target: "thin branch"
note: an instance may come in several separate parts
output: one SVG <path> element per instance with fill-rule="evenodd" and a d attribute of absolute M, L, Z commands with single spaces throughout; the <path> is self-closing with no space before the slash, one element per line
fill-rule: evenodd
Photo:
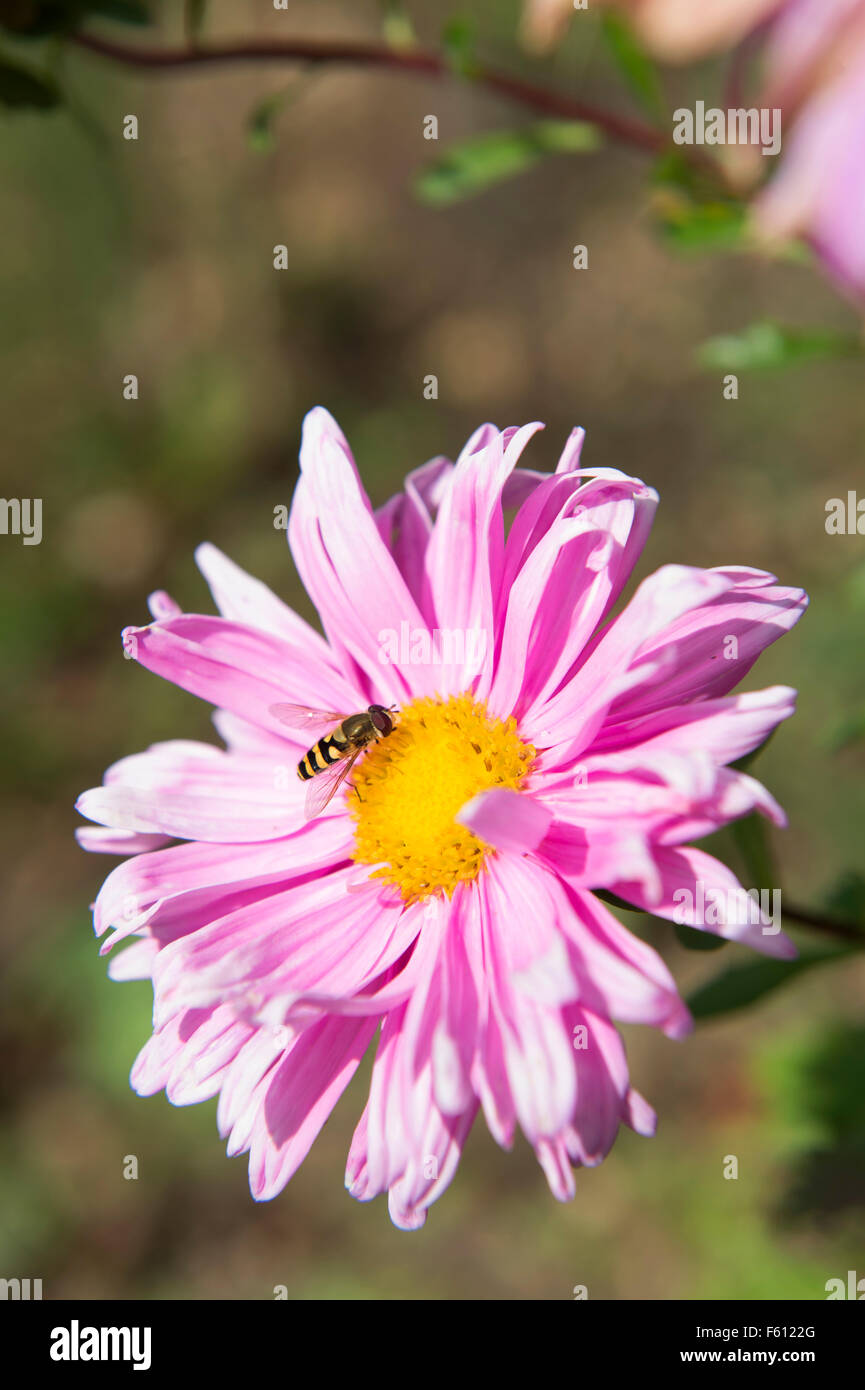
<path fill-rule="evenodd" d="M 112 61 L 150 71 L 163 71 L 186 67 L 255 61 L 271 62 L 290 61 L 316 65 L 335 64 L 418 73 L 440 80 L 453 76 L 453 70 L 442 54 L 417 47 L 397 48 L 374 42 L 337 42 L 310 40 L 253 41 L 204 47 L 190 46 L 173 50 L 120 44 L 91 35 L 78 33 L 71 40 L 81 48 Z M 606 110 L 562 92 L 549 91 L 521 78 L 481 64 L 472 67 L 472 79 L 487 89 L 530 109 L 555 117 L 592 122 L 614 140 L 656 154 L 670 144 L 669 134 L 644 122 Z"/>
<path fill-rule="evenodd" d="M 865 932 L 854 925 L 829 919 L 823 914 L 795 906 L 791 907 L 785 900 L 782 905 L 782 917 L 790 922 L 817 930 L 826 935 L 834 936 L 865 949 Z"/>

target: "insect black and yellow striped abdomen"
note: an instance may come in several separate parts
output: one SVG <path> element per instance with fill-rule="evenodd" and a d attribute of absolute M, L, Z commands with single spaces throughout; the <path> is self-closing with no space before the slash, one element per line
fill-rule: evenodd
<path fill-rule="evenodd" d="M 297 770 L 301 780 L 308 780 L 345 756 L 349 748 L 348 742 L 338 732 L 324 737 L 315 744 L 299 762 Z"/>

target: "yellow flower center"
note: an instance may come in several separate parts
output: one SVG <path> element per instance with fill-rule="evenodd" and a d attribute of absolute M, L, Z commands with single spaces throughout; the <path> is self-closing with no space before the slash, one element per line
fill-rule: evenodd
<path fill-rule="evenodd" d="M 458 882 L 476 878 L 491 848 L 454 819 L 462 807 L 478 793 L 496 787 L 519 788 L 531 770 L 536 749 L 520 740 L 513 717 L 504 721 L 488 716 L 484 705 L 466 694 L 442 700 L 420 697 L 401 709 L 394 733 L 371 746 L 355 766 L 353 781 L 358 793 L 347 802 L 356 823 L 355 861 L 377 865 L 371 874 L 398 888 L 405 901 L 423 899 L 439 891 L 451 896 Z"/>

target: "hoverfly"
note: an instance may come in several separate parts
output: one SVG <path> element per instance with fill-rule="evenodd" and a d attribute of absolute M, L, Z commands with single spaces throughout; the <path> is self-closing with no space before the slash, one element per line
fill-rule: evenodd
<path fill-rule="evenodd" d="M 350 771 L 358 756 L 370 744 L 389 735 L 395 727 L 396 706 L 388 708 L 375 704 L 370 705 L 366 711 L 346 716 L 340 713 L 317 710 L 289 703 L 277 703 L 269 707 L 269 713 L 289 728 L 310 732 L 316 727 L 331 726 L 331 730 L 312 745 L 297 766 L 298 778 L 308 783 L 305 804 L 305 818 L 309 820 L 319 815 L 325 808 Z"/>

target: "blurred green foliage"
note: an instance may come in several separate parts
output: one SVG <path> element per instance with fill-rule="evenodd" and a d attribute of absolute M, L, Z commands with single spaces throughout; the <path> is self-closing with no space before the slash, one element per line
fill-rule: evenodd
<path fill-rule="evenodd" d="M 628 23 L 617 12 L 607 11 L 602 15 L 602 29 L 604 37 L 626 82 L 641 104 L 653 118 L 659 120 L 664 117 L 666 105 L 662 84 L 657 67 L 648 57 L 635 37 Z"/>
<path fill-rule="evenodd" d="M 815 965 L 835 961 L 854 952 L 840 947 L 803 949 L 793 960 L 757 959 L 730 969 L 718 975 L 704 984 L 689 997 L 688 1005 L 694 1017 L 698 1020 L 728 1013 L 760 1000 L 767 994 Z"/>
<path fill-rule="evenodd" d="M 64 36 L 76 30 L 88 19 L 106 19 L 120 24 L 138 26 L 151 24 L 154 8 L 140 0 L 0 0 L 0 28 L 16 39 L 39 40 L 55 36 Z"/>
<path fill-rule="evenodd" d="M 415 181 L 415 189 L 422 202 L 435 206 L 446 206 L 480 192 L 529 169 L 549 154 L 568 154 L 594 152 L 601 146 L 601 136 L 597 128 L 585 122 L 543 121 L 518 130 L 489 132 L 453 147 L 420 172 Z"/>
<path fill-rule="evenodd" d="M 858 333 L 828 329 L 790 329 L 771 322 L 754 323 L 740 333 L 722 335 L 709 340 L 699 349 L 699 360 L 706 369 L 737 371 L 748 371 L 758 369 L 780 369 L 826 359 L 865 358 L 865 339 Z"/>
<path fill-rule="evenodd" d="M 46 109 L 56 106 L 60 100 L 59 88 L 50 78 L 4 61 L 0 61 L 0 103 L 11 108 L 31 107 L 41 109 Z"/>

